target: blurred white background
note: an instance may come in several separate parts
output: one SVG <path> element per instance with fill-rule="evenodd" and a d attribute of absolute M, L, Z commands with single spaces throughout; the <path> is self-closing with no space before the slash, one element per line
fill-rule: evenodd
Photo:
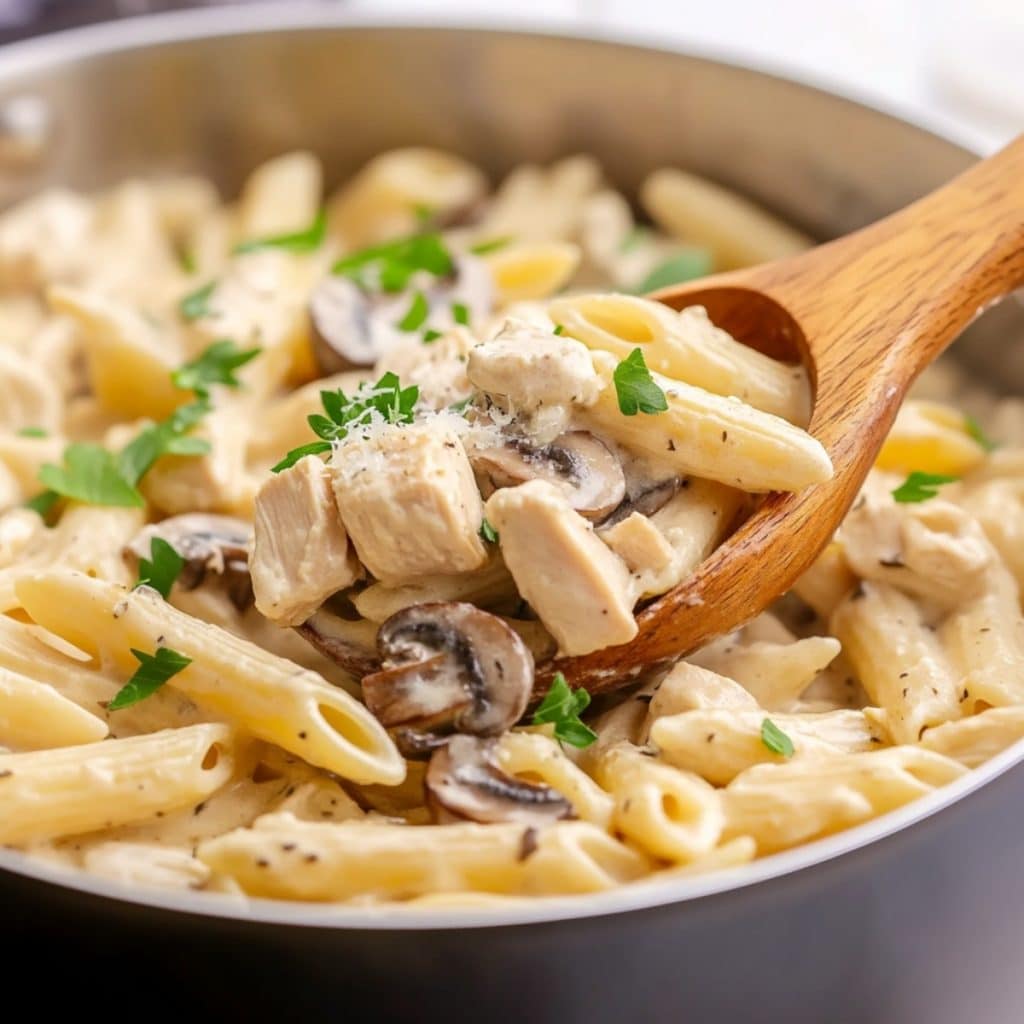
<path fill-rule="evenodd" d="M 990 151 L 1024 129 L 1024 0 L 710 0 L 701 4 L 679 0 L 292 0 L 288 9 L 324 6 L 361 15 L 408 16 L 420 20 L 488 21 L 528 27 L 581 29 L 605 34 L 630 36 L 668 47 L 692 49 L 778 71 L 911 113 L 978 150 Z M 192 6 L 262 2 L 258 0 L 0 0 L 0 40 L 5 28 L 20 34 L 115 16 Z"/>

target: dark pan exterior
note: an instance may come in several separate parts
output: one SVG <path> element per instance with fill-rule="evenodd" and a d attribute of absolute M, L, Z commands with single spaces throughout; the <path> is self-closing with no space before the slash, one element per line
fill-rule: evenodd
<path fill-rule="evenodd" d="M 816 864 L 742 887 L 686 900 L 580 918 L 560 908 L 551 920 L 505 925 L 498 909 L 489 927 L 461 928 L 455 913 L 422 928 L 383 928 L 350 914 L 343 925 L 269 921 L 108 898 L 25 874 L 0 853 L 0 917 L 8 992 L 29 993 L 41 1012 L 71 1006 L 157 1020 L 173 1010 L 196 1019 L 261 1020 L 629 1022 L 840 1024 L 1013 1024 L 1024 1019 L 1024 767 L 1014 763 L 986 785 L 891 835 Z M 821 238 L 848 231 L 901 205 L 956 173 L 971 159 L 967 152 L 910 124 L 805 86 L 706 60 L 598 41 L 484 31 L 323 24 L 264 31 L 278 18 L 296 22 L 284 4 L 273 13 L 173 17 L 84 32 L 0 52 L 0 206 L 53 181 L 88 188 L 160 170 L 200 170 L 231 191 L 258 160 L 298 145 L 320 152 L 335 182 L 381 148 L 412 143 L 438 144 L 471 156 L 497 175 L 516 163 L 585 150 L 599 156 L 618 185 L 632 191 L 647 171 L 664 163 L 686 166 L 741 189 Z M 1018 385 L 1024 319 L 1011 303 L 975 326 L 960 358 L 1003 390 Z M 13 133 L 4 103 L 16 96 L 42 102 L 37 132 Z"/>

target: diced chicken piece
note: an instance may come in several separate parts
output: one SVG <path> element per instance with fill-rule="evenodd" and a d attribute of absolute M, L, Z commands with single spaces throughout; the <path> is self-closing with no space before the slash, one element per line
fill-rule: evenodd
<path fill-rule="evenodd" d="M 336 450 L 332 459 L 335 493 L 341 517 L 362 563 L 381 582 L 405 582 L 409 577 L 467 572 L 483 566 L 488 555 L 479 534 L 482 521 L 482 504 L 469 460 L 454 426 L 442 416 L 410 426 L 392 426 L 375 431 L 370 437 L 353 439 Z"/>
<path fill-rule="evenodd" d="M 290 468 L 270 477 L 257 494 L 253 549 L 250 568 L 256 607 L 267 618 L 282 625 L 298 625 L 311 616 L 329 596 L 351 585 L 358 578 L 358 569 L 336 506 L 329 467 L 315 456 L 307 456 Z"/>
<path fill-rule="evenodd" d="M 558 642 L 563 654 L 578 655 L 630 641 L 638 631 L 632 612 L 630 576 L 626 563 L 595 535 L 592 525 L 572 509 L 563 493 L 547 482 L 537 480 L 515 487 L 498 490 L 486 503 L 486 516 L 499 534 L 502 554 L 520 592 Z"/>
<path fill-rule="evenodd" d="M 670 570 L 676 559 L 676 551 L 651 519 L 639 512 L 634 512 L 600 534 L 602 541 L 613 551 L 621 557 L 632 574 L 634 593 L 638 596 L 657 586 Z"/>
<path fill-rule="evenodd" d="M 589 405 L 595 401 L 603 386 L 588 350 L 581 342 L 545 331 L 524 320 L 509 320 L 502 331 L 492 340 L 479 344 L 469 352 L 467 373 L 472 384 L 482 391 L 508 399 L 516 410 L 529 413 L 546 406 Z"/>

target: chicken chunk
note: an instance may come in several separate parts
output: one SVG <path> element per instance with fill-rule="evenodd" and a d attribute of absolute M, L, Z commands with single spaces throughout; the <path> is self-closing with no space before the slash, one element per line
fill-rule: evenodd
<path fill-rule="evenodd" d="M 305 621 L 332 594 L 352 584 L 358 578 L 358 567 L 339 516 L 332 489 L 330 469 L 316 456 L 307 456 L 288 469 L 270 478 L 262 487 L 256 499 L 254 544 L 250 567 L 256 607 L 264 616 L 282 625 L 296 625 Z"/>
<path fill-rule="evenodd" d="M 404 582 L 410 577 L 473 571 L 485 563 L 487 554 L 479 533 L 482 522 L 482 504 L 467 455 L 454 425 L 442 416 L 413 425 L 388 427 L 367 438 L 353 440 L 337 449 L 332 460 L 335 493 L 342 520 L 362 563 L 381 582 Z"/>
<path fill-rule="evenodd" d="M 502 554 L 520 592 L 558 642 L 562 654 L 582 655 L 607 646 L 626 643 L 636 635 L 637 627 L 632 612 L 630 574 L 625 562 L 595 535 L 592 525 L 572 509 L 565 496 L 554 485 L 537 479 L 516 487 L 497 490 L 486 503 L 486 516 L 499 535 Z"/>

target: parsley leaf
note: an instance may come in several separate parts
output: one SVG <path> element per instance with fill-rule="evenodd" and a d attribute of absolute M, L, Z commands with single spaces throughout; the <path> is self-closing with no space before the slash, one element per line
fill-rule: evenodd
<path fill-rule="evenodd" d="M 795 749 L 792 740 L 768 718 L 764 718 L 761 727 L 761 739 L 764 746 L 772 752 L 788 759 L 793 756 Z"/>
<path fill-rule="evenodd" d="M 907 478 L 902 484 L 891 492 L 894 499 L 900 503 L 914 503 L 924 501 L 937 496 L 939 486 L 957 481 L 958 477 L 914 471 Z"/>
<path fill-rule="evenodd" d="M 710 253 L 701 249 L 688 249 L 677 254 L 652 269 L 634 290 L 639 295 L 675 284 L 706 276 L 712 269 L 712 259 Z"/>
<path fill-rule="evenodd" d="M 144 507 L 144 500 L 134 486 L 135 481 L 127 480 L 120 469 L 118 458 L 100 445 L 91 443 L 75 443 L 68 446 L 63 453 L 63 465 L 44 464 L 39 470 L 38 478 L 48 489 L 71 499 L 94 505 L 122 507 Z"/>
<path fill-rule="evenodd" d="M 150 543 L 151 560 L 139 558 L 139 577 L 134 588 L 146 585 L 158 591 L 164 599 L 168 600 L 171 590 L 185 563 L 183 558 L 173 546 L 163 538 L 154 536 Z"/>
<path fill-rule="evenodd" d="M 61 498 L 61 495 L 52 490 L 45 490 L 24 502 L 24 507 L 36 512 L 45 520 L 54 507 Z"/>
<path fill-rule="evenodd" d="M 553 330 L 553 334 L 557 336 L 561 336 L 565 334 L 565 330 L 564 325 L 560 324 L 556 324 Z"/>
<path fill-rule="evenodd" d="M 470 315 L 468 307 L 463 302 L 452 302 L 451 309 L 453 318 L 456 324 L 469 327 L 470 323 Z"/>
<path fill-rule="evenodd" d="M 513 240 L 512 236 L 503 236 L 477 243 L 471 246 L 469 250 L 472 254 L 479 255 L 485 255 L 499 250 L 510 244 Z"/>
<path fill-rule="evenodd" d="M 309 426 L 321 440 L 291 450 L 271 471 L 276 473 L 288 468 L 306 455 L 323 453 L 330 450 L 333 442 L 344 439 L 352 429 L 368 425 L 377 414 L 390 424 L 412 423 L 414 409 L 419 397 L 419 387 L 414 385 L 403 389 L 396 374 L 390 372 L 384 374 L 376 384 L 362 383 L 351 398 L 342 391 L 321 391 L 321 402 L 327 415 L 313 414 L 308 417 Z"/>
<path fill-rule="evenodd" d="M 417 291 L 414 296 L 410 306 L 404 317 L 400 320 L 397 326 L 401 331 L 410 332 L 418 330 L 425 322 L 430 312 L 429 305 L 423 292 Z"/>
<path fill-rule="evenodd" d="M 150 696 L 158 690 L 170 679 L 192 663 L 191 659 L 169 648 L 159 647 L 154 655 L 132 648 L 131 653 L 140 663 L 139 667 L 126 684 L 121 688 L 108 705 L 108 711 L 119 710 L 132 705 Z"/>
<path fill-rule="evenodd" d="M 195 255 L 191 250 L 182 248 L 177 253 L 179 264 L 184 271 L 189 274 L 194 274 L 198 268 Z"/>
<path fill-rule="evenodd" d="M 425 344 L 431 344 L 442 336 L 442 332 L 432 329 L 428 329 L 423 333 L 422 342 Z"/>
<path fill-rule="evenodd" d="M 479 533 L 484 541 L 491 543 L 497 543 L 499 539 L 499 534 L 486 517 L 483 517 Z"/>
<path fill-rule="evenodd" d="M 183 319 L 190 322 L 209 314 L 209 301 L 217 287 L 218 282 L 214 280 L 186 295 L 179 301 L 179 312 Z"/>
<path fill-rule="evenodd" d="M 310 226 L 300 231 L 275 235 L 262 238 L 247 240 L 235 246 L 233 252 L 237 255 L 268 248 L 284 249 L 294 252 L 309 252 L 318 249 L 323 243 L 326 237 L 327 221 L 326 212 L 321 208 Z"/>
<path fill-rule="evenodd" d="M 47 431 L 44 428 L 35 426 L 28 426 L 18 430 L 18 436 L 26 438 L 45 438 L 49 436 Z"/>
<path fill-rule="evenodd" d="M 669 407 L 664 392 L 654 381 L 644 359 L 642 350 L 638 347 L 633 350 L 627 358 L 618 364 L 613 373 L 613 378 L 620 410 L 623 415 L 632 416 L 640 412 L 647 414 L 654 414 L 666 411 Z"/>
<path fill-rule="evenodd" d="M 597 739 L 597 734 L 582 722 L 579 718 L 580 713 L 586 709 L 591 700 L 589 692 L 582 688 L 572 692 L 562 672 L 557 672 L 554 677 L 549 691 L 533 716 L 531 724 L 538 725 L 548 723 L 555 723 L 554 736 L 559 740 L 579 748 L 587 747 Z"/>
<path fill-rule="evenodd" d="M 999 446 L 990 438 L 989 438 L 980 424 L 973 416 L 967 415 L 965 418 L 965 426 L 967 434 L 983 448 L 987 453 L 994 450 Z"/>
<path fill-rule="evenodd" d="M 119 469 L 123 477 L 132 485 L 136 485 L 157 460 L 164 455 L 192 456 L 205 454 L 210 451 L 210 443 L 202 439 L 184 436 L 211 410 L 209 399 L 202 397 L 196 401 L 180 406 L 166 420 L 147 426 L 122 450 L 117 459 Z"/>
<path fill-rule="evenodd" d="M 235 371 L 257 357 L 261 352 L 260 347 L 242 351 L 233 340 L 221 339 L 212 343 L 195 359 L 185 364 L 171 374 L 173 386 L 182 390 L 191 390 L 201 397 L 207 397 L 212 385 L 223 385 L 233 389 L 240 387 L 241 383 L 235 375 Z"/>
<path fill-rule="evenodd" d="M 386 292 L 392 293 L 404 290 L 415 272 L 423 271 L 439 277 L 450 275 L 454 269 L 453 260 L 440 235 L 428 233 L 370 247 L 342 258 L 333 264 L 332 273 L 348 276 L 365 288 L 372 289 L 377 287 Z"/>

